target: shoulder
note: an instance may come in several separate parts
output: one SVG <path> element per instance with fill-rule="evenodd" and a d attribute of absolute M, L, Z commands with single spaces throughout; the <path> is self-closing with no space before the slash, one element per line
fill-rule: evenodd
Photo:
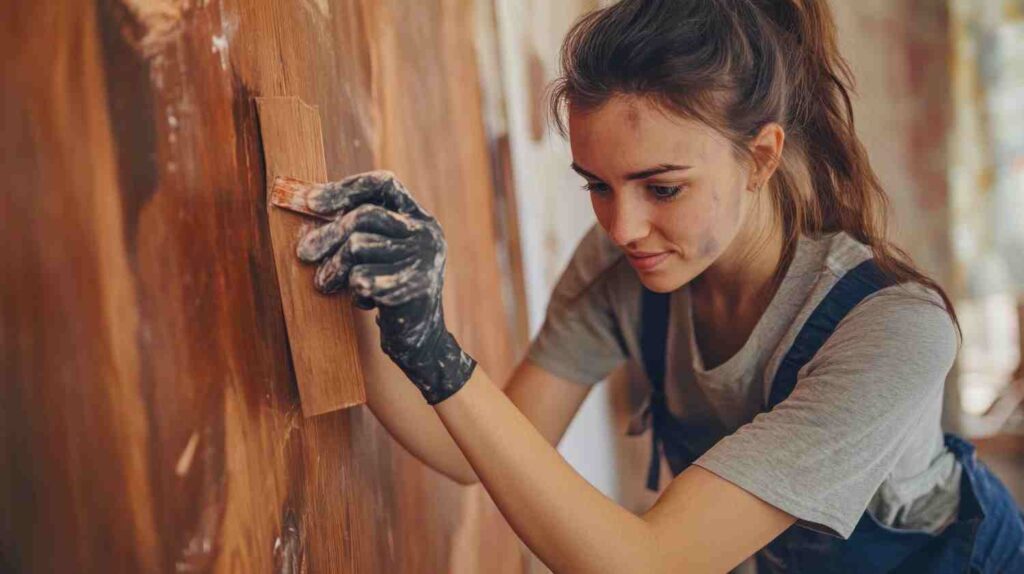
<path fill-rule="evenodd" d="M 882 289 L 867 298 L 853 309 L 840 325 L 848 333 L 891 344 L 907 345 L 908 349 L 929 353 L 935 356 L 952 358 L 956 353 L 958 343 L 956 327 L 943 299 L 936 290 L 915 282 L 905 282 Z"/>
<path fill-rule="evenodd" d="M 808 240 L 813 246 L 812 250 L 817 253 L 816 261 L 822 271 L 835 277 L 840 277 L 864 261 L 871 258 L 873 254 L 870 247 L 843 231 L 821 235 Z"/>
<path fill-rule="evenodd" d="M 850 365 L 865 360 L 864 366 L 902 372 L 915 369 L 922 374 L 930 373 L 933 379 L 946 373 L 950 369 L 958 351 L 957 329 L 942 297 L 937 290 L 915 281 L 909 281 L 885 287 L 871 294 L 858 304 L 840 321 L 812 364 L 843 363 Z M 868 247 L 846 236 L 833 238 L 835 244 L 829 254 L 827 265 L 838 281 L 849 270 L 872 256 Z"/>
<path fill-rule="evenodd" d="M 937 290 L 916 281 L 906 281 L 877 290 L 853 309 L 847 319 L 852 323 L 872 323 L 876 330 L 884 328 L 896 334 L 921 333 L 926 330 L 930 333 L 950 340 L 956 329 L 943 297 Z M 852 269 L 874 256 L 871 248 L 843 231 L 832 236 L 826 264 L 831 272 L 840 278 Z"/>
<path fill-rule="evenodd" d="M 853 309 L 840 325 L 871 323 L 878 326 L 892 327 L 907 325 L 902 329 L 895 329 L 895 333 L 905 331 L 909 328 L 932 327 L 945 334 L 955 333 L 955 326 L 950 315 L 947 311 L 945 302 L 938 291 L 915 281 L 908 281 L 882 288 L 867 297 Z M 816 238 L 820 258 L 821 281 L 828 283 L 818 288 L 830 287 L 859 265 L 874 256 L 870 247 L 845 232 L 836 232 Z"/>

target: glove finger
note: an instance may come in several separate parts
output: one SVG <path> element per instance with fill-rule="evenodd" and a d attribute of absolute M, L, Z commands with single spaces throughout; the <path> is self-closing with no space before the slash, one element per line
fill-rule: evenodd
<path fill-rule="evenodd" d="M 414 259 L 409 259 L 391 263 L 377 263 L 356 265 L 351 271 L 349 282 L 352 292 L 364 297 L 372 297 L 377 305 L 393 307 L 429 293 L 433 280 L 430 275 L 417 268 Z"/>
<path fill-rule="evenodd" d="M 305 202 L 306 207 L 317 213 L 329 214 L 338 212 L 345 213 L 362 204 L 368 203 L 380 205 L 394 211 L 422 218 L 432 217 L 415 202 L 403 184 L 390 171 L 378 170 L 353 175 L 339 181 L 312 186 L 302 196 L 296 196 L 296 200 Z"/>
<path fill-rule="evenodd" d="M 353 294 L 352 299 L 353 304 L 358 308 L 364 310 L 371 310 L 376 307 L 376 303 L 374 302 L 372 298 L 358 296 Z"/>
<path fill-rule="evenodd" d="M 351 243 L 346 241 L 343 245 L 321 263 L 314 275 L 314 286 L 319 291 L 326 294 L 334 293 L 342 290 L 348 284 L 348 275 L 353 265 L 351 249 Z"/>
<path fill-rule="evenodd" d="M 352 234 L 346 242 L 350 244 L 349 251 L 352 256 L 353 263 L 391 263 L 403 260 L 415 254 L 417 250 L 416 246 L 407 241 L 384 236 L 379 234 L 359 231 Z"/>
<path fill-rule="evenodd" d="M 391 263 L 405 260 L 414 261 L 409 257 L 415 253 L 414 246 L 407 243 L 377 234 L 361 232 L 354 232 L 338 250 L 321 264 L 314 277 L 315 287 L 325 293 L 332 293 L 340 290 L 348 284 L 347 276 L 355 265 L 366 263 Z"/>
<path fill-rule="evenodd" d="M 393 238 L 404 238 L 412 235 L 421 224 L 406 215 L 390 211 L 380 206 L 367 204 L 359 207 L 343 216 L 310 231 L 303 236 L 298 243 L 296 253 L 300 260 L 307 262 L 316 262 L 331 254 L 355 232 L 362 231 L 373 233 Z"/>

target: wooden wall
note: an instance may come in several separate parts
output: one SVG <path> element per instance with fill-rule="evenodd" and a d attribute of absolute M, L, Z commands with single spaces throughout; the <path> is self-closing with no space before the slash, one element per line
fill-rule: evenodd
<path fill-rule="evenodd" d="M 445 301 L 449 328 L 497 381 L 505 380 L 525 342 L 513 334 L 522 302 L 501 300 L 511 290 L 497 268 L 508 229 L 493 213 L 497 187 L 481 115 L 472 0 L 55 0 L 48 2 L 5 2 L 0 8 L 2 79 L 0 86 L 0 163 L 6 181 L 0 197 L 0 469 L 0 572 L 514 572 L 522 568 L 522 548 L 481 487 L 463 488 L 419 464 L 390 438 L 365 406 L 304 420 L 300 413 L 270 249 L 265 210 L 265 183 L 254 96 L 291 95 L 320 108 L 329 177 L 380 167 L 394 170 L 441 223 L 450 242 Z M 356 312 L 366 379 L 403 376 L 380 351 L 372 313 Z"/>

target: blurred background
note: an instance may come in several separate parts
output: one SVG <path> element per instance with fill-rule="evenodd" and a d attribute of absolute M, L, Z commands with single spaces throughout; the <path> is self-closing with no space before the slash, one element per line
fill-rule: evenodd
<path fill-rule="evenodd" d="M 580 180 L 570 169 L 569 145 L 547 124 L 545 88 L 556 77 L 559 45 L 576 18 L 609 2 L 574 0 L 61 0 L 47 3 L 11 2 L 1 5 L 0 164 L 9 181 L 0 201 L 0 270 L 0 572 L 66 572 L 542 572 L 546 570 L 517 539 L 480 486 L 462 487 L 434 472 L 397 445 L 363 405 L 307 419 L 301 416 L 267 227 L 265 165 L 254 96 L 296 96 L 319 111 L 329 178 L 383 166 L 396 172 L 443 225 L 450 244 L 444 303 L 450 330 L 502 385 L 543 321 L 549 295 L 579 239 L 596 221 Z M 971 437 L 1020 502 L 1024 500 L 1024 338 L 1024 0 L 863 0 L 832 3 L 842 49 L 857 78 L 856 128 L 892 201 L 891 234 L 955 299 L 965 344 L 947 383 L 946 427 Z M 593 390 L 558 449 L 599 490 L 638 513 L 655 501 L 643 488 L 650 438 L 624 436 L 627 419 L 645 394 L 626 366 Z M 355 326 L 365 379 L 402 376 L 380 351 L 372 316 L 359 313 Z"/>

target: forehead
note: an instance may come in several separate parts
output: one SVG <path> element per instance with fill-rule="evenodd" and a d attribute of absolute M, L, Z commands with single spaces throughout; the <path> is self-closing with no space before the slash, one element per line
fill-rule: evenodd
<path fill-rule="evenodd" d="M 681 117 L 646 99 L 630 96 L 615 96 L 598 108 L 582 111 L 569 107 L 569 138 L 574 161 L 594 173 L 611 177 L 663 163 L 684 163 L 695 166 L 708 161 L 722 149 L 728 147 L 728 143 L 720 134 L 701 122 Z"/>

